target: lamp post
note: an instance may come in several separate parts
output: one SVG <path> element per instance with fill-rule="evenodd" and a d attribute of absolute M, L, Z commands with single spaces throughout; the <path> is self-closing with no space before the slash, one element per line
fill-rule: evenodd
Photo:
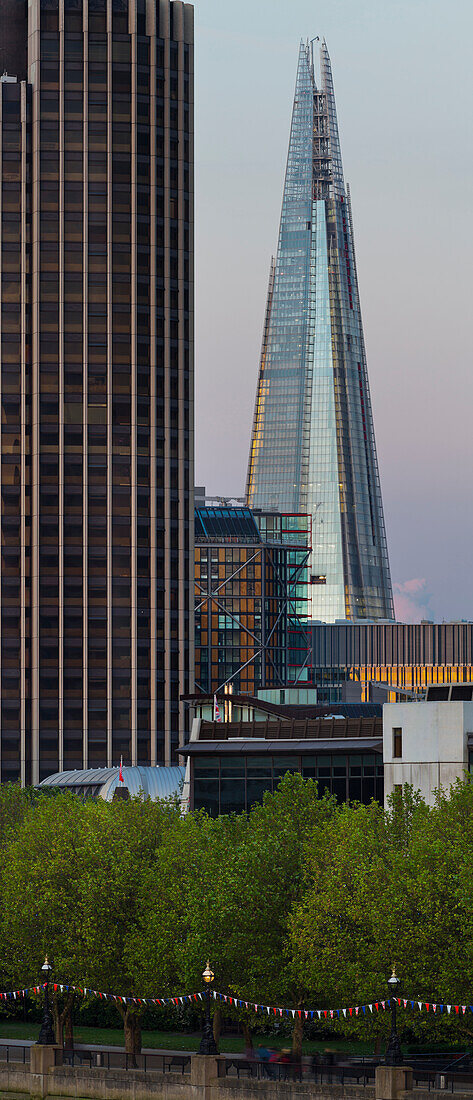
<path fill-rule="evenodd" d="M 209 961 L 207 961 L 207 965 L 202 976 L 206 984 L 204 989 L 205 1007 L 205 1019 L 202 1037 L 198 1053 L 205 1055 L 214 1055 L 219 1053 L 214 1037 L 213 1032 L 210 1011 L 210 994 L 211 996 L 210 986 L 214 978 L 214 974 L 210 968 Z"/>
<path fill-rule="evenodd" d="M 396 1011 L 397 1003 L 396 999 L 397 989 L 400 983 L 395 971 L 395 967 L 393 967 L 391 976 L 388 981 L 390 993 L 391 1023 L 391 1031 L 385 1054 L 385 1064 L 392 1066 L 401 1065 L 404 1061 L 402 1053 L 401 1046 L 396 1024 Z"/>
<path fill-rule="evenodd" d="M 49 1003 L 49 981 L 52 968 L 46 955 L 42 968 L 42 975 L 44 987 L 44 1009 L 40 1033 L 37 1042 L 40 1045 L 55 1045 L 56 1040 L 53 1028 L 53 1020 Z"/>

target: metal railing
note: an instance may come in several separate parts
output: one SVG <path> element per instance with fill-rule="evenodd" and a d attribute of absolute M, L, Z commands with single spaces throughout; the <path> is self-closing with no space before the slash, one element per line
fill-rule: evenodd
<path fill-rule="evenodd" d="M 191 1056 L 187 1054 L 180 1055 L 174 1054 L 130 1054 L 122 1051 L 98 1050 L 64 1050 L 55 1051 L 55 1064 L 67 1066 L 124 1070 L 138 1070 L 146 1072 L 156 1072 L 164 1075 L 168 1073 L 190 1074 L 191 1068 Z"/>
<path fill-rule="evenodd" d="M 343 1066 L 324 1064 L 304 1059 L 300 1062 L 294 1062 L 247 1060 L 239 1058 L 224 1057 L 219 1060 L 219 1076 L 225 1077 L 248 1078 L 263 1080 L 309 1081 L 315 1084 L 339 1084 L 343 1085 L 347 1082 L 354 1083 L 366 1087 L 375 1083 L 375 1066 L 366 1064 Z"/>
<path fill-rule="evenodd" d="M 25 1064 L 29 1064 L 30 1060 L 30 1045 L 20 1045 L 16 1044 L 12 1045 L 4 1042 L 0 1042 L 0 1061 L 8 1064 L 13 1062 Z"/>
<path fill-rule="evenodd" d="M 452 1072 L 440 1069 L 428 1069 L 415 1065 L 413 1068 L 413 1087 L 422 1089 L 430 1092 L 473 1093 L 473 1073 L 456 1071 Z"/>

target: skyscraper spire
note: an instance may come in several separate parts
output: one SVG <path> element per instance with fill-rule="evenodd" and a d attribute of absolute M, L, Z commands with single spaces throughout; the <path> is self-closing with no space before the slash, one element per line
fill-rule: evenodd
<path fill-rule="evenodd" d="M 339 618 L 393 618 L 393 605 L 359 300 L 349 199 L 344 183 L 331 66 L 325 40 L 319 48 L 320 88 L 316 85 L 311 47 L 301 41 L 297 74 L 276 261 L 271 272 L 247 483 L 247 499 L 250 506 L 309 512 L 312 518 L 312 618 L 330 621 Z"/>

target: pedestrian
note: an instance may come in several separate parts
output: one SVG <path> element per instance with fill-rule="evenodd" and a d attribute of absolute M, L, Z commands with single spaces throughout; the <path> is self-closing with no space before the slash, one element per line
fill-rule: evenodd
<path fill-rule="evenodd" d="M 283 1067 L 282 1073 L 281 1074 L 283 1078 L 287 1079 L 290 1073 L 291 1051 L 289 1048 L 283 1048 L 281 1051 L 280 1058 L 279 1060 Z"/>
<path fill-rule="evenodd" d="M 268 1066 L 270 1055 L 268 1048 L 261 1044 L 260 1044 L 257 1049 L 256 1055 L 258 1060 L 261 1064 L 261 1075 L 264 1077 L 269 1076 Z"/>

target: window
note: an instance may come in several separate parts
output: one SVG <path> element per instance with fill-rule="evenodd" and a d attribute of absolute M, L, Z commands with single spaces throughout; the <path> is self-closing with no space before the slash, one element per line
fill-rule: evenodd
<path fill-rule="evenodd" d="M 398 759 L 402 758 L 402 728 L 397 727 L 392 729 L 393 738 L 392 753 L 393 759 Z"/>

